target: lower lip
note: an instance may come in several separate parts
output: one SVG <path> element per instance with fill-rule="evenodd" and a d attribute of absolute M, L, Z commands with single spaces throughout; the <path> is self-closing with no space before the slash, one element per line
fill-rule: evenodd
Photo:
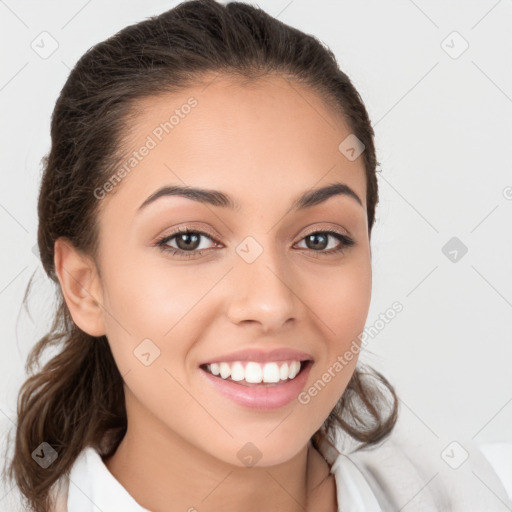
<path fill-rule="evenodd" d="M 271 410 L 283 407 L 297 398 L 305 386 L 313 362 L 309 360 L 297 376 L 293 379 L 270 385 L 258 385 L 248 386 L 229 380 L 225 380 L 206 371 L 200 368 L 200 370 L 218 391 L 238 404 L 250 408 L 260 410 Z"/>

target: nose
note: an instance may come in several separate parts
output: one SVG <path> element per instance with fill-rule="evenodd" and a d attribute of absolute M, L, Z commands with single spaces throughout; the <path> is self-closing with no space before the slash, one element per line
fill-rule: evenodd
<path fill-rule="evenodd" d="M 261 330 L 266 333 L 281 329 L 287 322 L 291 324 L 297 319 L 298 311 L 302 303 L 297 294 L 297 285 L 294 281 L 291 271 L 284 260 L 276 255 L 274 251 L 265 249 L 252 263 L 248 263 L 243 257 L 236 256 L 235 267 L 231 273 L 230 297 L 227 314 L 230 320 L 235 324 L 250 323 L 258 324 Z"/>

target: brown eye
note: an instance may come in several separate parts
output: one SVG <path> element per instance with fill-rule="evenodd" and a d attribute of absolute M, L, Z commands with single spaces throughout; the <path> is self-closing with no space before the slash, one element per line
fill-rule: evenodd
<path fill-rule="evenodd" d="M 168 235 L 167 235 L 156 242 L 156 244 L 161 250 L 169 252 L 174 255 L 188 257 L 201 255 L 206 250 L 204 247 L 199 249 L 203 238 L 215 241 L 209 234 L 201 231 L 185 228 L 181 228 Z M 176 247 L 169 245 L 170 241 L 174 241 Z"/>
<path fill-rule="evenodd" d="M 324 233 L 314 233 L 305 237 L 307 247 L 313 249 L 318 249 L 322 250 L 326 248 L 328 244 L 329 235 L 327 235 Z"/>
<path fill-rule="evenodd" d="M 330 254 L 342 252 L 347 248 L 354 245 L 355 241 L 351 238 L 335 231 L 317 231 L 307 235 L 301 240 L 306 242 L 306 248 L 312 251 L 326 254 Z M 333 238 L 337 240 L 338 244 L 328 250 L 324 250 L 329 246 L 329 238 Z"/>
<path fill-rule="evenodd" d="M 175 236 L 177 245 L 180 250 L 196 250 L 198 246 L 198 242 L 200 241 L 201 235 L 198 236 L 196 233 L 181 233 Z"/>

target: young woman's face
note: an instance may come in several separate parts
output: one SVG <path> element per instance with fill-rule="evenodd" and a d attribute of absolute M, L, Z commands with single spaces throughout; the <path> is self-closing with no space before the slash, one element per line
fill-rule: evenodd
<path fill-rule="evenodd" d="M 140 114 L 132 118 L 126 159 L 125 178 L 100 200 L 100 260 L 104 329 L 125 384 L 129 428 L 146 444 L 179 440 L 216 458 L 243 467 L 245 455 L 261 457 L 257 464 L 265 466 L 286 461 L 296 454 L 323 423 L 343 393 L 356 366 L 359 343 L 371 300 L 371 266 L 366 207 L 366 187 L 363 158 L 348 159 L 338 147 L 351 132 L 347 125 L 332 113 L 315 94 L 281 78 L 269 78 L 247 86 L 218 78 L 211 83 L 139 102 Z M 273 385 L 229 383 L 206 372 L 203 363 L 230 361 L 232 353 L 251 349 L 258 351 L 264 362 L 275 349 L 295 350 L 311 361 L 298 376 Z M 206 196 L 163 195 L 141 207 L 160 188 L 177 186 L 203 189 L 230 197 L 236 207 L 206 202 Z M 302 208 L 293 208 L 298 197 L 336 182 L 350 188 L 358 199 L 347 193 L 335 194 Z M 284 361 L 300 359 L 299 355 L 277 355 L 277 370 Z M 349 245 L 325 231 L 333 231 L 354 241 Z M 276 366 L 264 367 L 256 364 L 268 375 L 275 375 Z M 249 361 L 261 361 L 255 355 L 233 359 Z M 171 236 L 184 227 L 195 233 Z M 353 359 L 345 358 L 346 351 L 352 351 Z"/>

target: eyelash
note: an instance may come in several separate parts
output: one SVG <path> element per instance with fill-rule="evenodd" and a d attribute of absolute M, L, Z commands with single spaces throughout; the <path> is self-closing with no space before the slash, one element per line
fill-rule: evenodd
<path fill-rule="evenodd" d="M 161 250 L 180 257 L 189 258 L 195 256 L 199 256 L 210 249 L 187 251 L 185 251 L 168 246 L 167 243 L 178 235 L 184 233 L 201 235 L 206 237 L 217 243 L 220 243 L 210 235 L 202 231 L 189 229 L 190 228 L 179 228 L 176 231 L 157 240 L 154 244 Z M 325 251 L 316 251 L 312 249 L 300 249 L 309 251 L 313 253 L 318 253 L 327 255 L 331 255 L 341 253 L 355 244 L 355 241 L 350 237 L 332 230 L 318 230 L 306 234 L 301 240 L 313 234 L 321 234 L 330 235 L 337 239 L 340 243 L 339 247 Z"/>

